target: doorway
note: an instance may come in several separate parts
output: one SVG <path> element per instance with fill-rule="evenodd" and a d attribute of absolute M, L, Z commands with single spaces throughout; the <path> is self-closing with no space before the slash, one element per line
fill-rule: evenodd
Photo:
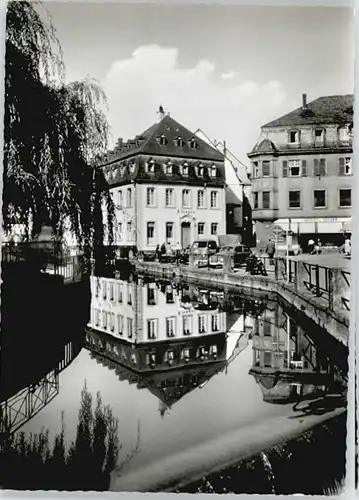
<path fill-rule="evenodd" d="M 189 222 L 183 222 L 181 225 L 181 241 L 182 247 L 183 249 L 187 247 L 191 244 L 191 223 Z"/>

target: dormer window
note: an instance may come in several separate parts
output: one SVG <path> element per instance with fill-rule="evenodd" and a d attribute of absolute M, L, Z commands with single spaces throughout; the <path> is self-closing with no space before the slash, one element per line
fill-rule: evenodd
<path fill-rule="evenodd" d="M 210 177 L 212 178 L 216 178 L 217 174 L 217 167 L 213 165 L 210 169 Z"/>
<path fill-rule="evenodd" d="M 182 175 L 187 176 L 189 175 L 189 165 L 186 161 L 182 166 Z"/>
<path fill-rule="evenodd" d="M 146 165 L 147 173 L 155 173 L 155 161 L 152 159 L 148 161 Z"/>
<path fill-rule="evenodd" d="M 182 138 L 180 137 L 178 137 L 175 142 L 177 147 L 182 147 L 184 146 L 184 142 Z"/>
<path fill-rule="evenodd" d="M 324 129 L 318 128 L 314 131 L 315 144 L 323 144 L 324 142 Z"/>
<path fill-rule="evenodd" d="M 198 176 L 203 177 L 205 173 L 205 167 L 202 165 L 204 164 L 200 164 L 197 168 L 197 170 Z"/>
<path fill-rule="evenodd" d="M 340 127 L 339 130 L 339 138 L 340 142 L 349 142 L 350 138 L 349 128 L 345 126 L 346 127 Z"/>
<path fill-rule="evenodd" d="M 125 169 L 126 169 L 124 165 L 121 165 L 120 168 L 120 176 L 123 177 L 125 173 Z"/>
<path fill-rule="evenodd" d="M 159 144 L 160 146 L 164 146 L 168 143 L 167 142 L 165 135 L 162 134 L 158 139 Z"/>
<path fill-rule="evenodd" d="M 170 161 L 166 163 L 165 168 L 165 172 L 167 175 L 171 175 L 173 172 L 173 165 Z"/>
<path fill-rule="evenodd" d="M 299 144 L 299 131 L 295 131 L 297 130 L 293 131 L 289 131 L 289 135 L 288 139 L 290 144 Z"/>
<path fill-rule="evenodd" d="M 197 149 L 198 145 L 196 140 L 193 137 L 191 140 L 190 138 L 189 145 L 191 149 Z"/>
<path fill-rule="evenodd" d="M 129 167 L 131 175 L 132 174 L 133 174 L 135 170 L 135 162 L 132 162 Z"/>

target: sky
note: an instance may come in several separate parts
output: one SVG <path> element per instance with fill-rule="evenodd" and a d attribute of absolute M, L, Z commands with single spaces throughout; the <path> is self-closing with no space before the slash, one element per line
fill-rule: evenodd
<path fill-rule="evenodd" d="M 67 81 L 91 77 L 97 79 L 106 92 L 108 100 L 108 116 L 112 133 L 111 147 L 118 137 L 128 139 L 138 135 L 159 119 L 157 111 L 160 104 L 176 120 L 193 131 L 201 129 L 213 140 L 226 140 L 227 146 L 240 160 L 248 164 L 247 154 L 257 142 L 263 124 L 300 106 L 303 92 L 308 94 L 308 102 L 322 95 L 353 93 L 354 77 L 354 12 L 348 7 L 264 7 L 259 6 L 182 4 L 93 3 L 91 2 L 46 2 L 63 49 Z"/>

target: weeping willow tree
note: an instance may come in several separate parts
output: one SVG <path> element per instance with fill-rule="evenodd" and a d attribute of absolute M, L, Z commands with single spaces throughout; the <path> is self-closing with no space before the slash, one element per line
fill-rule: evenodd
<path fill-rule="evenodd" d="M 44 225 L 51 226 L 57 239 L 62 240 L 66 229 L 76 237 L 79 246 L 89 258 L 103 242 L 106 224 L 108 228 L 109 243 L 112 243 L 114 207 L 101 170 L 95 167 L 97 159 L 107 150 L 109 130 L 106 114 L 106 96 L 98 84 L 90 79 L 66 84 L 62 51 L 49 15 L 41 2 L 12 1 L 8 3 L 6 22 L 4 149 L 3 194 L 3 222 L 5 231 L 10 233 L 14 225 L 20 225 L 27 240 L 36 237 Z M 102 214 L 102 205 L 107 207 L 105 221 Z"/>

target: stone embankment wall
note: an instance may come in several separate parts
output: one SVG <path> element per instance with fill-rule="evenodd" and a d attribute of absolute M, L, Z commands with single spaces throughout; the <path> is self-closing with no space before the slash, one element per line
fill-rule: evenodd
<path fill-rule="evenodd" d="M 180 278 L 188 282 L 240 291 L 241 294 L 273 300 L 277 300 L 279 296 L 306 316 L 320 327 L 324 329 L 337 340 L 346 346 L 348 345 L 349 325 L 349 313 L 345 311 L 339 295 L 343 292 L 344 286 L 337 287 L 337 295 L 335 288 L 333 292 L 334 296 L 332 309 L 328 305 L 328 301 L 315 296 L 311 293 L 306 291 L 304 287 L 282 281 L 270 276 L 252 276 L 248 274 L 241 274 L 208 269 L 200 269 L 187 266 L 175 266 L 168 264 L 160 264 L 156 262 L 138 262 L 135 265 L 137 272 L 142 272 L 169 279 Z M 333 286 L 340 284 L 339 270 L 333 269 Z"/>

